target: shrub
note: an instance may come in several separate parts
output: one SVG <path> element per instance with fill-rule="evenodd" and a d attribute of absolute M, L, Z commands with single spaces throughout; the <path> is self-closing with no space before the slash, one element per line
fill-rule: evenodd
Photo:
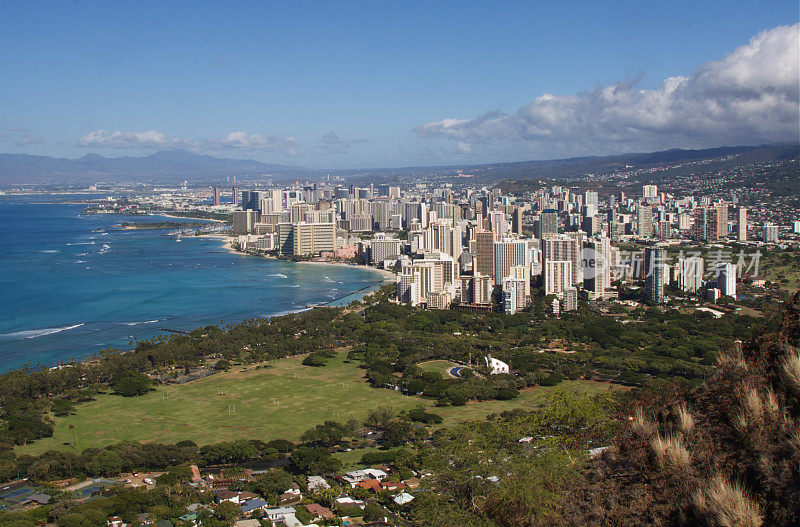
<path fill-rule="evenodd" d="M 677 414 L 677 420 L 679 429 L 682 433 L 687 434 L 693 429 L 695 424 L 694 419 L 684 402 L 678 407 Z"/>
<path fill-rule="evenodd" d="M 326 365 L 326 360 L 324 356 L 318 353 L 312 353 L 307 356 L 302 362 L 303 365 L 314 367 L 322 367 Z"/>
<path fill-rule="evenodd" d="M 144 395 L 149 391 L 153 381 L 146 375 L 142 373 L 134 371 L 124 371 L 113 376 L 110 385 L 116 394 L 128 397 Z"/>
<path fill-rule="evenodd" d="M 419 422 L 426 424 L 438 424 L 443 421 L 443 417 L 437 414 L 427 412 L 423 407 L 418 407 L 408 412 L 408 416 L 412 421 Z"/>
<path fill-rule="evenodd" d="M 229 370 L 231 366 L 230 362 L 226 359 L 221 359 L 214 364 L 214 369 L 217 370 L 225 371 Z"/>
<path fill-rule="evenodd" d="M 758 527 L 762 525 L 763 521 L 757 504 L 748 498 L 740 485 L 729 481 L 723 476 L 718 475 L 710 480 L 705 489 L 698 489 L 694 496 L 694 503 L 700 513 L 706 515 L 717 525 L 728 527 Z"/>
<path fill-rule="evenodd" d="M 650 441 L 650 445 L 656 456 L 658 463 L 661 468 L 675 467 L 676 468 L 684 468 L 688 466 L 690 461 L 690 454 L 681 441 L 677 436 L 671 435 L 663 437 L 659 434 Z"/>

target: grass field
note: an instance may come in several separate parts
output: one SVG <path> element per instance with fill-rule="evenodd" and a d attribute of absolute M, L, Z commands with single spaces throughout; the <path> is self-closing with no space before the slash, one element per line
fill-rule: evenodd
<path fill-rule="evenodd" d="M 800 266 L 794 261 L 787 262 L 776 259 L 772 260 L 767 260 L 762 267 L 762 273 L 764 278 L 778 285 L 783 289 L 793 293 L 797 291 L 800 287 Z"/>
<path fill-rule="evenodd" d="M 318 368 L 302 366 L 302 357 L 292 357 L 276 361 L 270 368 L 245 372 L 236 370 L 181 385 L 161 387 L 142 397 L 127 398 L 111 395 L 102 395 L 95 401 L 78 405 L 76 415 L 55 419 L 55 436 L 15 449 L 18 454 L 36 454 L 52 449 L 71 450 L 73 438 L 69 426 L 73 424 L 78 451 L 91 447 L 101 447 L 123 440 L 136 440 L 144 442 L 174 442 L 189 439 L 200 445 L 244 438 L 296 440 L 306 430 L 326 420 L 344 420 L 350 417 L 364 418 L 372 407 L 389 406 L 396 411 L 407 410 L 421 403 L 430 406 L 432 401 L 405 396 L 395 391 L 371 388 L 362 378 L 363 371 L 354 363 L 346 363 L 343 353 L 329 361 L 327 366 Z M 530 407 L 534 392 L 548 388 L 536 388 L 511 401 L 490 401 L 458 407 L 434 408 L 445 419 L 444 425 L 451 425 L 461 421 L 481 418 L 491 413 L 519 407 Z M 597 391 L 608 389 L 605 385 L 573 381 L 568 383 L 579 389 Z"/>
<path fill-rule="evenodd" d="M 443 377 L 447 377 L 446 370 L 451 367 L 457 366 L 457 364 L 453 362 L 445 360 L 433 360 L 417 364 L 424 371 L 428 371 L 441 373 Z"/>

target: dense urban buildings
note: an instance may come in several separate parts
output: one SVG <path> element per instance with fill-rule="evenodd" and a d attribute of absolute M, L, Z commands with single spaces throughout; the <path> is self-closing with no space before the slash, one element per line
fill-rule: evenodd
<path fill-rule="evenodd" d="M 233 235 L 240 250 L 297 259 L 345 260 L 355 264 L 367 264 L 397 273 L 394 301 L 430 309 L 493 310 L 513 314 L 527 309 L 536 297 L 547 297 L 551 311 L 563 314 L 576 310 L 582 301 L 601 302 L 618 299 L 621 288 L 632 287 L 641 302 L 664 303 L 677 293 L 715 301 L 720 297 L 735 298 L 744 272 L 760 279 L 749 252 L 799 238 L 800 221 L 763 214 L 765 210 L 735 194 L 677 192 L 668 185 L 643 184 L 638 192 L 552 185 L 514 193 L 498 188 L 441 183 L 346 185 L 320 182 L 231 190 L 231 202 L 223 202 L 220 187 L 211 188 L 210 201 L 212 210 L 231 214 Z"/>

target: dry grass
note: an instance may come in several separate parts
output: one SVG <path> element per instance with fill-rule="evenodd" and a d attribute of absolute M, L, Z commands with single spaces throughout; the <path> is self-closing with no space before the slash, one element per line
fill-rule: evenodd
<path fill-rule="evenodd" d="M 790 388 L 796 393 L 800 394 L 800 351 L 793 350 L 787 353 L 782 362 L 782 367 L 784 375 Z"/>
<path fill-rule="evenodd" d="M 644 412 L 641 407 L 635 407 L 634 414 L 631 426 L 636 434 L 643 436 L 649 435 L 654 425 L 645 417 Z"/>
<path fill-rule="evenodd" d="M 689 411 L 685 403 L 682 403 L 677 410 L 677 420 L 678 428 L 682 434 L 686 434 L 690 433 L 694 429 L 695 423 L 694 417 L 692 415 Z"/>
<path fill-rule="evenodd" d="M 749 428 L 758 429 L 762 428 L 767 424 L 775 424 L 782 421 L 783 413 L 777 398 L 773 390 L 769 387 L 764 390 L 763 395 L 755 388 L 751 387 L 746 389 L 742 398 L 742 405 L 737 415 L 734 420 L 734 423 L 739 430 L 743 431 Z"/>
<path fill-rule="evenodd" d="M 747 365 L 742 353 L 741 348 L 735 347 L 726 351 L 721 351 L 717 358 L 717 364 L 719 368 L 723 368 L 727 367 L 744 370 L 747 370 Z"/>
<path fill-rule="evenodd" d="M 766 419 L 767 419 L 772 423 L 778 423 L 782 421 L 784 416 L 775 393 L 769 386 L 765 391 L 764 395 L 763 404 Z"/>
<path fill-rule="evenodd" d="M 691 455 L 684 445 L 679 437 L 674 435 L 669 435 L 662 437 L 659 433 L 650 441 L 650 445 L 654 452 L 661 468 L 665 468 L 672 467 L 680 469 L 688 467 L 691 459 Z"/>
<path fill-rule="evenodd" d="M 788 443 L 792 450 L 795 456 L 800 455 L 800 430 L 795 429 L 789 433 Z"/>
<path fill-rule="evenodd" d="M 694 504 L 700 512 L 711 517 L 713 524 L 723 527 L 760 527 L 763 521 L 757 504 L 747 497 L 742 487 L 737 483 L 733 483 L 723 476 L 717 475 L 709 481 L 705 489 L 698 489 L 694 496 Z"/>
<path fill-rule="evenodd" d="M 751 423 L 755 425 L 763 424 L 764 420 L 764 405 L 761 397 L 756 388 L 748 388 L 743 399 L 743 409 L 746 413 Z"/>

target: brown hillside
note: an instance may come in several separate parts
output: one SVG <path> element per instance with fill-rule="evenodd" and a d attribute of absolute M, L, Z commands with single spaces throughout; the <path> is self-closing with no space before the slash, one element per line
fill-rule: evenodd
<path fill-rule="evenodd" d="M 786 307 L 782 321 L 774 329 L 740 346 L 735 346 L 720 358 L 718 372 L 704 385 L 684 395 L 667 390 L 640 401 L 614 443 L 589 468 L 584 480 L 577 483 L 566 500 L 563 523 L 571 525 L 702 525 L 727 526 L 800 525 L 800 295 L 799 291 Z"/>

